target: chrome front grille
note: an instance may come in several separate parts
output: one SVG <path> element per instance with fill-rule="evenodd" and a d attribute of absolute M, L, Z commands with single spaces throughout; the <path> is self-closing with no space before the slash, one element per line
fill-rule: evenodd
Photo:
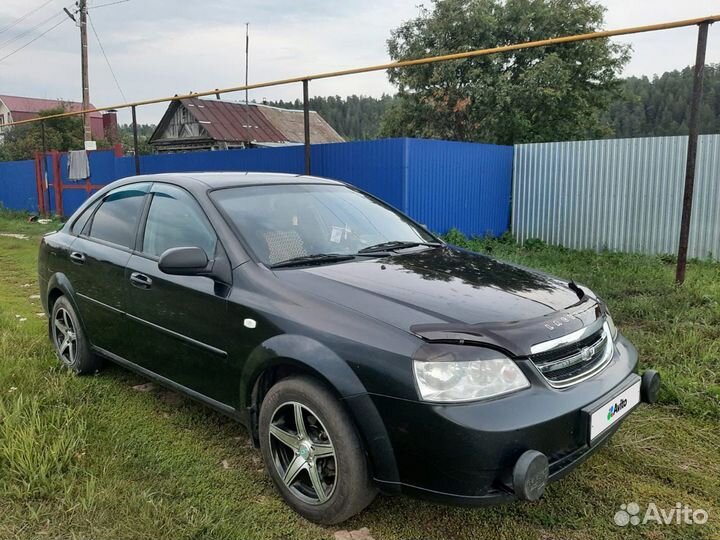
<path fill-rule="evenodd" d="M 550 385 L 556 387 L 566 387 L 586 379 L 601 371 L 609 362 L 613 354 L 613 345 L 609 327 L 606 323 L 599 322 L 602 326 L 580 330 L 575 340 L 569 340 L 568 336 L 560 339 L 557 346 L 552 346 L 552 342 L 541 343 L 533 347 L 533 352 L 530 357 L 531 360 Z"/>

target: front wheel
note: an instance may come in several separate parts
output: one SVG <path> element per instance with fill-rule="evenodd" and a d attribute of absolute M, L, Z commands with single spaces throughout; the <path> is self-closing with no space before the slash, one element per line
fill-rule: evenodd
<path fill-rule="evenodd" d="M 367 460 L 359 437 L 347 414 L 333 395 L 320 383 L 308 377 L 296 377 L 283 380 L 269 390 L 262 403 L 259 421 L 261 450 L 267 471 L 286 502 L 306 519 L 323 524 L 335 524 L 343 521 L 364 509 L 375 497 L 377 490 L 371 480 Z"/>

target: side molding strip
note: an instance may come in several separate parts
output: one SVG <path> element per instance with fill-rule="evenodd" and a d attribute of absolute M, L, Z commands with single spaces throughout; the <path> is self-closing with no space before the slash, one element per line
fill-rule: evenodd
<path fill-rule="evenodd" d="M 200 341 L 194 339 L 174 331 L 127 313 L 125 314 L 128 318 L 157 330 L 195 346 L 206 350 L 214 354 L 223 358 L 227 358 L 227 352 Z"/>
<path fill-rule="evenodd" d="M 118 314 L 124 314 L 124 312 L 114 307 L 94 299 L 76 291 L 76 296 L 80 297 L 92 303 Z"/>

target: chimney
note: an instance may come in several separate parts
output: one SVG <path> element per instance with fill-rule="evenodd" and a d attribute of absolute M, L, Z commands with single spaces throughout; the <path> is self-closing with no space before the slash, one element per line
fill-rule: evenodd
<path fill-rule="evenodd" d="M 111 144 L 120 143 L 118 133 L 117 114 L 117 110 L 111 110 L 103 113 L 103 126 L 104 138 Z"/>

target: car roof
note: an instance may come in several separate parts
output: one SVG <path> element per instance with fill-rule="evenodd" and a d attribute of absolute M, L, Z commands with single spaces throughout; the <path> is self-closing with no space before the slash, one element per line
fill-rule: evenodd
<path fill-rule="evenodd" d="M 166 173 L 137 176 L 125 179 L 135 181 L 153 181 L 166 182 L 186 186 L 190 184 L 203 184 L 207 187 L 214 189 L 248 185 L 269 184 L 319 184 L 342 185 L 342 182 L 319 177 L 305 175 L 278 173 L 256 172 L 189 172 L 187 173 Z"/>

